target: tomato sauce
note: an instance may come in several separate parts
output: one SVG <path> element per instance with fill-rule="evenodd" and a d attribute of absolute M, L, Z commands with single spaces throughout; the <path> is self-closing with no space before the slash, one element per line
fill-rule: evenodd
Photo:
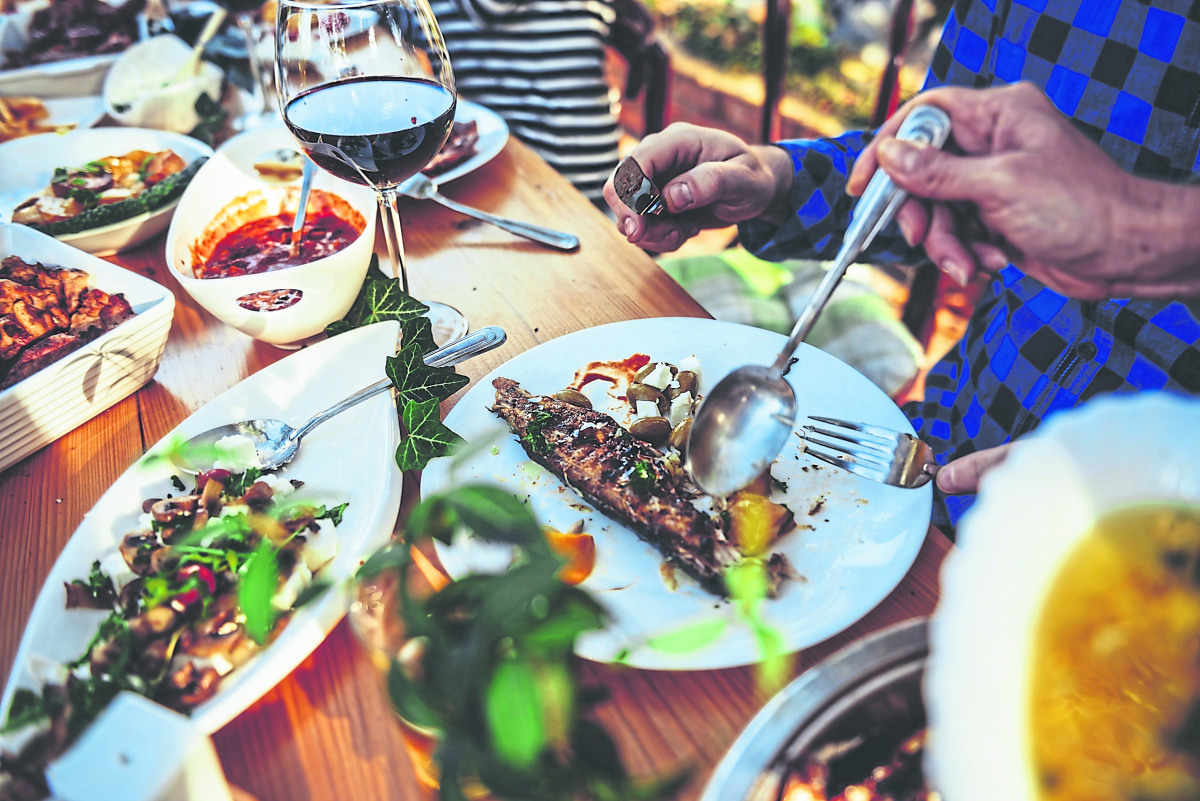
<path fill-rule="evenodd" d="M 209 257 L 196 271 L 199 278 L 220 278 L 263 273 L 307 263 L 330 256 L 344 249 L 357 239 L 361 232 L 351 223 L 328 210 L 315 211 L 311 208 L 301 233 L 300 253 L 293 259 L 290 254 L 291 238 L 294 215 L 289 213 L 254 220 L 241 226 L 224 236 L 217 244 Z"/>

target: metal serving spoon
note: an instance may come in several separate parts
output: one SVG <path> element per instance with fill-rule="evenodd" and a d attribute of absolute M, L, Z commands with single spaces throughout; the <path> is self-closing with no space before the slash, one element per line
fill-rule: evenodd
<path fill-rule="evenodd" d="M 299 450 L 302 438 L 313 429 L 334 416 L 374 396 L 392 389 L 391 379 L 384 379 L 361 390 L 314 416 L 296 429 L 276 419 L 262 419 L 243 421 L 217 427 L 189 439 L 182 450 L 185 454 L 192 449 L 210 450 L 222 438 L 234 435 L 247 436 L 254 444 L 256 453 L 264 471 L 274 470 L 291 461 Z M 445 367 L 454 365 L 500 346 L 506 341 L 506 331 L 496 326 L 487 326 L 425 354 L 424 361 L 430 367 Z M 199 468 L 180 466 L 189 472 L 199 472 Z"/>
<path fill-rule="evenodd" d="M 399 185 L 398 192 L 404 196 L 416 199 L 430 199 L 452 210 L 488 223 L 508 232 L 560 250 L 570 251 L 579 247 L 579 240 L 577 236 L 522 222 L 496 216 L 457 202 L 446 197 L 439 192 L 437 184 L 424 174 L 418 173 Z"/>
<path fill-rule="evenodd" d="M 292 228 L 289 254 L 291 258 L 295 258 L 299 255 L 302 237 L 302 230 L 306 217 L 308 201 L 311 192 L 312 182 L 317 166 L 307 157 L 302 155 L 303 162 L 302 173 L 302 181 L 298 200 L 298 204 Z"/>
<path fill-rule="evenodd" d="M 837 258 L 797 320 L 787 342 L 770 367 L 748 365 L 737 369 L 720 381 L 701 403 L 692 425 L 688 441 L 688 467 L 695 484 L 711 495 L 724 497 L 748 485 L 774 461 L 791 435 L 797 414 L 795 391 L 784 378 L 793 363 L 792 353 L 806 337 L 851 263 L 891 220 L 908 195 L 896 186 L 883 170 L 877 170 L 858 203 Z M 950 119 L 945 112 L 933 106 L 922 106 L 909 115 L 901 126 L 896 138 L 922 142 L 941 148 L 950 133 Z"/>

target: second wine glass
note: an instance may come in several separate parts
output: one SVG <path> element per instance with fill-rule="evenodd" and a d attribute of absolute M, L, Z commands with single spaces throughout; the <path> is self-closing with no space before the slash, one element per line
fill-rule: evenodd
<path fill-rule="evenodd" d="M 410 295 L 397 198 L 397 186 L 425 167 L 446 141 L 453 122 L 457 99 L 451 66 L 442 35 L 427 0 L 371 0 L 363 2 L 329 3 L 318 0 L 280 0 L 276 20 L 276 78 L 285 122 L 303 151 L 321 168 L 342 179 L 375 188 L 389 255 L 404 292 Z M 461 313 L 448 305 L 421 299 L 429 307 L 435 339 L 441 343 L 465 334 L 468 325 Z"/>

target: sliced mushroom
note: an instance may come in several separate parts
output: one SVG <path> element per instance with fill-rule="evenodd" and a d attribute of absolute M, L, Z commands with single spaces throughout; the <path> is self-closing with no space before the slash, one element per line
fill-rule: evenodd
<path fill-rule="evenodd" d="M 168 606 L 160 606 L 152 608 L 130 620 L 129 627 L 134 637 L 141 642 L 147 641 L 171 631 L 180 621 L 179 615 Z"/>
<path fill-rule="evenodd" d="M 163 499 L 153 504 L 150 511 L 154 521 L 165 524 L 176 524 L 181 518 L 193 516 L 201 496 L 189 495 L 176 498 Z"/>
<path fill-rule="evenodd" d="M 159 542 L 157 536 L 152 533 L 133 533 L 126 536 L 118 549 L 125 562 L 134 573 L 143 576 L 148 575 L 151 571 L 151 563 L 154 552 L 163 547 Z"/>
<path fill-rule="evenodd" d="M 183 709 L 190 709 L 209 699 L 215 694 L 219 684 L 220 677 L 216 669 L 212 667 L 207 667 L 199 670 L 185 692 L 179 696 L 179 702 Z"/>

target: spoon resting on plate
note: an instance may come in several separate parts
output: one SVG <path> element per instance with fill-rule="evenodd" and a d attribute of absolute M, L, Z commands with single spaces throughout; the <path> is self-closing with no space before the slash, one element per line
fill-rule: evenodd
<path fill-rule="evenodd" d="M 382 379 L 318 413 L 296 429 L 276 419 L 260 419 L 243 421 L 217 427 L 189 439 L 184 445 L 183 453 L 199 449 L 210 450 L 223 438 L 239 435 L 246 437 L 253 443 L 256 455 L 264 472 L 274 470 L 290 462 L 299 451 L 302 438 L 323 422 L 360 403 L 392 388 L 391 379 Z M 449 367 L 498 347 L 506 341 L 506 331 L 496 326 L 486 326 L 424 355 L 424 362 L 431 367 Z M 186 472 L 197 473 L 201 469 L 188 465 L 179 465 Z"/>
<path fill-rule="evenodd" d="M 836 260 L 801 313 L 785 345 L 771 366 L 749 365 L 738 368 L 721 380 L 707 395 L 693 419 L 687 447 L 689 472 L 697 485 L 712 496 L 725 497 L 748 485 L 771 465 L 791 436 L 797 414 L 796 395 L 785 377 L 793 361 L 792 354 L 807 335 L 849 266 L 891 220 L 909 195 L 894 184 L 883 170 L 877 170 L 857 204 Z M 913 111 L 901 125 L 896 138 L 922 142 L 940 149 L 950 134 L 950 117 L 935 106 L 923 106 Z"/>

